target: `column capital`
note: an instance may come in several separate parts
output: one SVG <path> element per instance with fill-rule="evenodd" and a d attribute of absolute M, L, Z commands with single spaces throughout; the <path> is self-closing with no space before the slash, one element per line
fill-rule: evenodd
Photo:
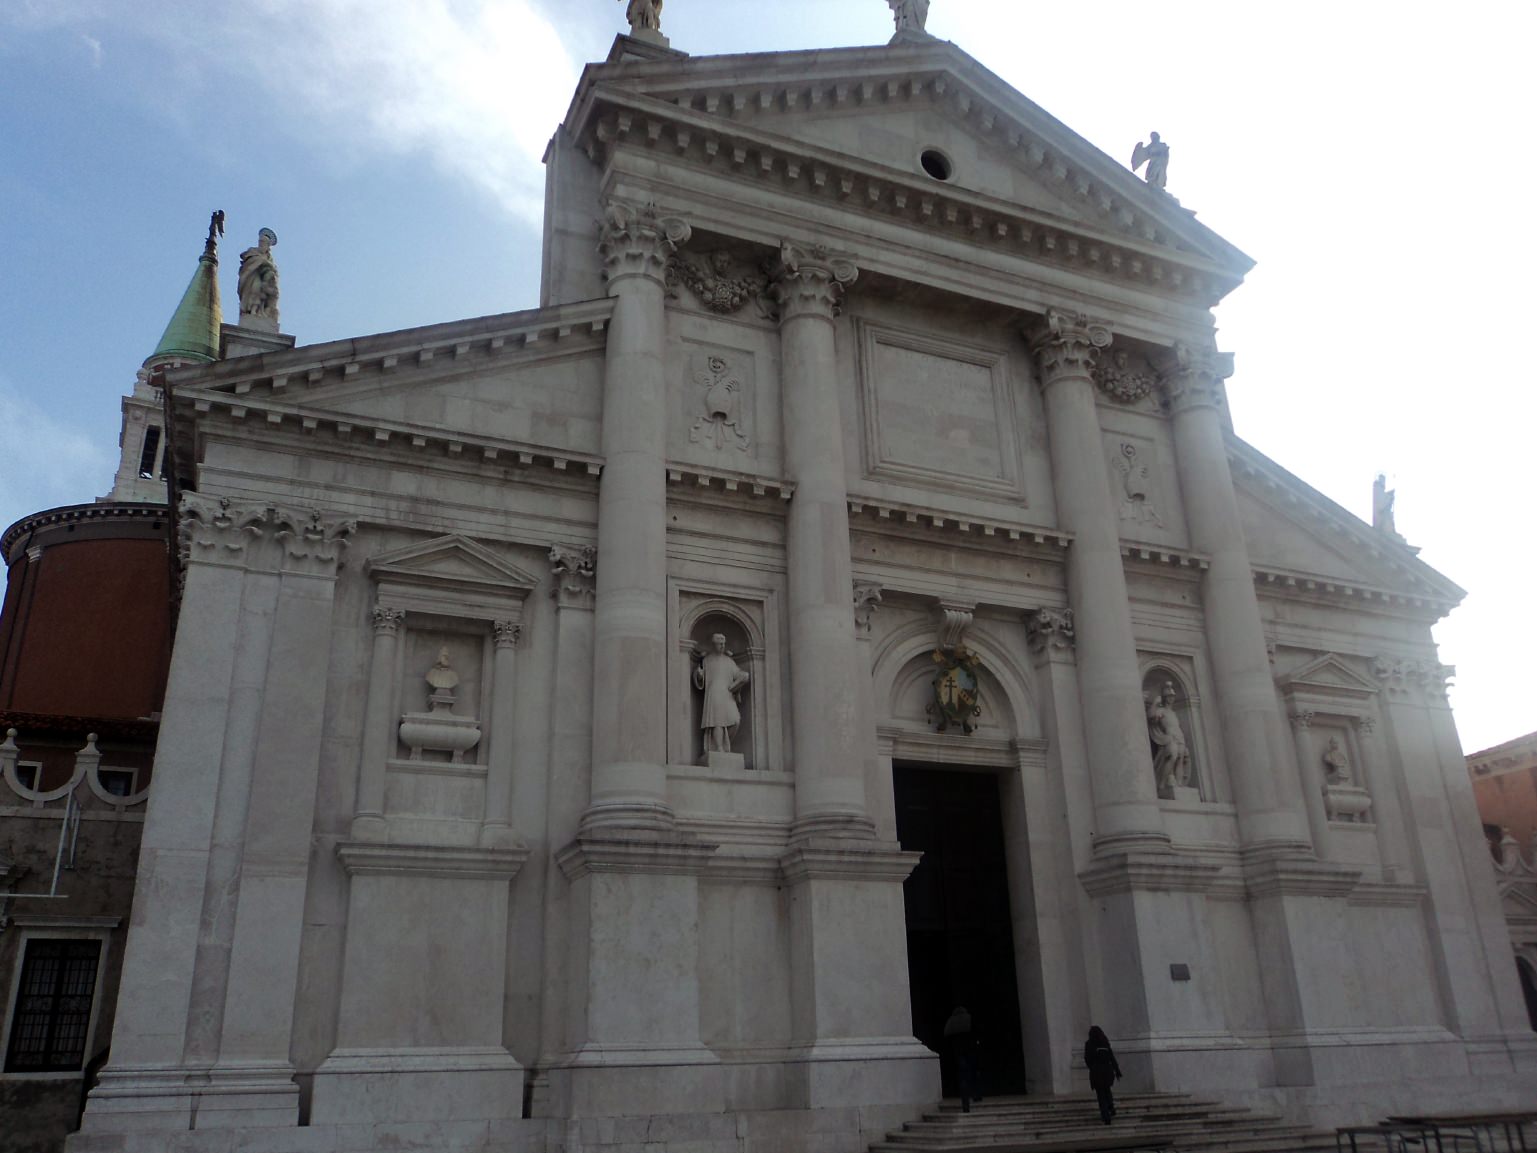
<path fill-rule="evenodd" d="M 550 549 L 549 556 L 554 584 L 551 593 L 560 609 L 574 608 L 591 610 L 594 606 L 596 566 L 596 546 L 556 545 Z"/>
<path fill-rule="evenodd" d="M 1038 659 L 1067 658 L 1073 654 L 1076 642 L 1072 609 L 1044 607 L 1026 612 L 1024 616 L 1027 635 L 1027 644 L 1032 655 Z"/>
<path fill-rule="evenodd" d="M 318 510 L 301 510 L 271 509 L 275 538 L 282 543 L 284 552 L 283 571 L 318 576 L 333 577 L 342 564 L 344 554 L 359 523 L 354 519 L 328 516 Z"/>
<path fill-rule="evenodd" d="M 772 274 L 772 295 L 780 309 L 781 322 L 807 316 L 820 317 L 830 321 L 841 312 L 841 302 L 848 286 L 858 280 L 858 269 L 850 255 L 831 251 L 820 245 L 807 246 L 786 241 L 781 244 L 781 254 Z"/>
<path fill-rule="evenodd" d="M 852 588 L 856 634 L 865 638 L 872 632 L 874 611 L 881 604 L 883 586 L 877 582 L 865 581 L 856 581 Z"/>
<path fill-rule="evenodd" d="M 371 620 L 373 631 L 376 635 L 395 636 L 406 614 L 403 609 L 381 604 L 371 610 Z"/>
<path fill-rule="evenodd" d="M 227 497 L 213 497 L 193 492 L 183 493 L 178 506 L 179 546 L 183 563 L 200 563 L 334 577 L 351 537 L 358 527 L 357 520 L 330 516 L 317 509 L 297 510 L 236 502 Z"/>
<path fill-rule="evenodd" d="M 245 567 L 247 547 L 263 537 L 267 513 L 266 506 L 233 502 L 229 497 L 212 497 L 194 492 L 183 492 L 178 507 L 179 542 L 183 561 L 208 563 L 239 567 Z"/>
<path fill-rule="evenodd" d="M 654 204 L 638 206 L 615 200 L 605 203 L 598 248 L 603 261 L 605 279 L 609 282 L 611 295 L 615 284 L 628 277 L 637 276 L 653 279 L 658 285 L 664 285 L 668 259 L 679 246 L 687 242 L 691 235 L 691 226 L 679 217 L 663 215 Z"/>
<path fill-rule="evenodd" d="M 1048 308 L 1044 319 L 1026 328 L 1026 335 L 1038 364 L 1043 388 L 1062 380 L 1073 378 L 1090 380 L 1100 351 L 1110 345 L 1113 338 L 1109 326 L 1082 313 Z"/>
<path fill-rule="evenodd" d="M 1223 382 L 1234 373 L 1234 355 L 1217 351 L 1214 343 L 1191 345 L 1180 342 L 1172 346 L 1163 357 L 1159 365 L 1160 382 L 1170 410 L 1176 412 L 1199 407 L 1218 408 L 1223 402 Z"/>
<path fill-rule="evenodd" d="M 523 633 L 523 626 L 521 622 L 509 620 L 494 620 L 492 624 L 495 648 L 499 650 L 516 648 L 520 644 Z"/>
<path fill-rule="evenodd" d="M 1313 710 L 1300 709 L 1290 713 L 1290 720 L 1295 730 L 1306 731 L 1310 729 L 1316 714 Z"/>

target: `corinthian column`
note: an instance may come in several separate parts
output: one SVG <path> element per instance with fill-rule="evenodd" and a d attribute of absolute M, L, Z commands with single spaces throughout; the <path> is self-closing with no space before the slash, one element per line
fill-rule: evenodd
<path fill-rule="evenodd" d="M 1291 750 L 1281 722 L 1258 603 L 1227 457 L 1226 441 L 1219 413 L 1223 379 L 1232 374 L 1232 355 L 1177 345 L 1162 377 L 1173 418 L 1173 436 L 1179 477 L 1193 547 L 1211 557 L 1202 590 L 1206 629 L 1243 845 L 1308 851 L 1312 848 L 1297 773 L 1290 771 Z"/>
<path fill-rule="evenodd" d="M 1060 524 L 1075 535 L 1067 559 L 1068 592 L 1075 622 L 1079 687 L 1093 796 L 1096 852 L 1167 846 L 1157 801 L 1128 596 L 1119 543 L 1119 522 L 1109 483 L 1091 373 L 1097 352 L 1111 343 L 1109 329 L 1083 316 L 1052 310 L 1029 336 L 1039 367 L 1050 440 L 1053 478 Z"/>
<path fill-rule="evenodd" d="M 607 336 L 602 429 L 604 464 L 598 500 L 598 538 L 604 561 L 597 575 L 594 623 L 593 760 L 590 805 L 583 819 L 584 829 L 608 825 L 669 829 L 673 815 L 666 801 L 666 516 L 665 471 L 666 397 L 664 370 L 665 312 L 664 277 L 667 258 L 691 233 L 681 219 L 660 216 L 654 207 L 639 209 L 616 203 L 607 207 L 600 246 L 609 295 L 616 301 Z"/>
<path fill-rule="evenodd" d="M 858 658 L 850 596 L 852 581 L 843 443 L 838 395 L 834 321 L 846 288 L 859 274 L 851 259 L 819 249 L 784 244 L 773 290 L 781 311 L 783 426 L 786 474 L 796 487 L 788 512 L 786 540 L 797 836 L 825 833 L 873 836 L 863 777 L 865 750 L 859 723 Z"/>

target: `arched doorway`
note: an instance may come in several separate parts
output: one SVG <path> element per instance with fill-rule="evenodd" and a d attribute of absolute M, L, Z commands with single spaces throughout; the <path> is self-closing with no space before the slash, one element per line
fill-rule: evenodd
<path fill-rule="evenodd" d="M 973 626 L 967 644 L 982 660 L 978 677 L 982 710 L 969 734 L 955 727 L 940 733 L 929 710 L 936 671 L 933 628 L 916 623 L 885 638 L 874 660 L 881 743 L 887 762 L 896 835 L 905 850 L 924 854 L 903 887 L 914 1036 L 940 1055 L 945 1095 L 957 1092 L 953 1055 L 944 1039 L 944 1023 L 958 1005 L 969 1011 L 977 1044 L 980 1087 L 985 1097 L 1053 1089 L 1040 944 L 1025 808 L 1026 767 L 1037 785 L 1045 776 L 1045 744 L 1036 736 L 1033 706 L 1024 673 L 1007 657 L 1007 649 Z"/>

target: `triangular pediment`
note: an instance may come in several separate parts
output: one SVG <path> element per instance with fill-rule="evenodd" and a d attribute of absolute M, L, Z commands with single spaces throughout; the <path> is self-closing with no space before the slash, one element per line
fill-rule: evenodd
<path fill-rule="evenodd" d="M 1353 670 L 1337 655 L 1329 653 L 1309 661 L 1278 679 L 1283 689 L 1303 690 L 1317 695 L 1363 697 L 1376 694 L 1378 688 L 1372 681 Z"/>
<path fill-rule="evenodd" d="M 1010 237 L 1049 249 L 1069 236 L 1125 246 L 1125 251 L 1074 249 L 1075 258 L 1121 269 L 1159 255 L 1173 262 L 1170 276 L 1206 281 L 1203 290 L 1220 297 L 1253 265 L 1247 256 L 1200 222 L 1173 197 L 1144 183 L 1123 161 L 1107 156 L 954 46 L 939 40 L 909 40 L 889 46 L 648 61 L 594 66 L 585 74 L 565 126 L 574 136 L 665 149 L 670 156 L 704 159 L 756 182 L 777 181 L 802 193 L 826 192 L 851 210 L 913 215 L 914 222 L 956 226 L 1000 242 Z M 921 167 L 921 154 L 933 147 L 953 162 L 948 180 L 936 180 Z"/>
<path fill-rule="evenodd" d="M 1507 919 L 1516 922 L 1537 922 L 1537 886 L 1529 878 L 1519 880 L 1501 880 L 1500 885 L 1502 906 Z"/>
<path fill-rule="evenodd" d="M 538 586 L 538 579 L 467 538 L 457 535 L 448 535 L 403 548 L 374 555 L 366 561 L 366 570 L 376 582 L 400 585 L 452 586 L 490 593 L 510 594 L 520 597 Z"/>
<path fill-rule="evenodd" d="M 1249 557 L 1262 586 L 1283 592 L 1326 597 L 1366 608 L 1388 606 L 1441 617 L 1465 597 L 1465 591 L 1423 561 L 1401 540 L 1382 534 L 1244 442 L 1230 436 L 1229 453 L 1239 511 Z"/>

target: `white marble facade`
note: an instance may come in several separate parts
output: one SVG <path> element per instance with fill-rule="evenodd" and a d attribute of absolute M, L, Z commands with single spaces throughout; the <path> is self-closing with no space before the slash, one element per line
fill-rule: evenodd
<path fill-rule="evenodd" d="M 195 489 L 181 498 L 186 577 L 110 1062 L 71 1150 L 225 1149 L 216 1130 L 245 1129 L 243 1149 L 582 1149 L 665 1141 L 693 1150 L 856 1149 L 939 1096 L 937 1059 L 913 1037 L 902 886 L 917 860 L 898 844 L 892 766 L 913 763 L 996 775 L 1000 788 L 1024 1059 L 1032 1093 L 1083 1086 L 1074 1055 L 1091 1021 L 1108 1029 L 1132 1085 L 1275 1103 L 1316 1121 L 1365 1120 L 1411 1103 L 1496 1104 L 1537 1083 L 1537 1060 L 1430 630 L 1462 591 L 1236 437 L 1224 401 L 1233 360 L 1215 351 L 1212 309 L 1251 267 L 1244 255 L 948 44 L 912 37 L 881 48 L 697 59 L 629 38 L 587 76 L 551 145 L 542 306 L 525 312 L 241 357 L 174 372 L 179 442 L 195 457 Z M 741 671 L 729 755 L 702 747 L 699 659 L 718 633 Z M 974 656 L 978 712 L 941 733 L 931 711 L 936 651 Z M 1187 760 L 1161 789 L 1149 736 L 1150 700 L 1176 718 Z M 944 152 L 949 180 L 925 172 L 924 149 Z"/>

